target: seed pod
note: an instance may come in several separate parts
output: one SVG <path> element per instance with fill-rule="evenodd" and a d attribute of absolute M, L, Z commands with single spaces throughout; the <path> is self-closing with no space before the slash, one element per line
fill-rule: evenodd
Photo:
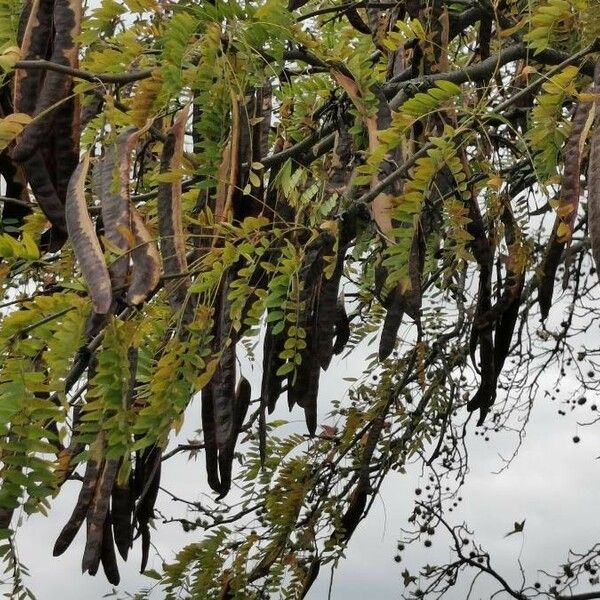
<path fill-rule="evenodd" d="M 299 599 L 303 600 L 306 596 L 319 575 L 321 563 L 321 558 L 314 558 L 311 562 L 310 566 L 305 575 L 302 584 L 302 588 L 300 592 Z"/>
<path fill-rule="evenodd" d="M 317 410 L 320 373 L 320 366 L 318 358 L 318 333 L 315 325 L 312 331 L 307 336 L 307 347 L 310 351 L 303 357 L 303 361 L 298 370 L 297 384 L 303 388 L 302 393 L 296 396 L 296 402 L 304 408 L 306 426 L 310 436 L 314 436 L 317 428 Z M 295 385 L 292 393 L 296 393 L 296 387 Z"/>
<path fill-rule="evenodd" d="M 302 353 L 302 360 L 295 373 L 291 372 L 288 378 L 288 403 L 291 409 L 295 403 L 304 408 L 305 418 L 310 435 L 315 435 L 317 424 L 317 404 L 320 370 L 319 356 L 318 305 L 318 293 L 321 285 L 323 265 L 323 256 L 331 253 L 335 239 L 328 231 L 321 231 L 318 237 L 310 243 L 306 250 L 306 256 L 299 277 L 303 284 L 299 298 L 302 309 L 298 319 L 297 326 L 305 331 L 306 347 Z"/>
<path fill-rule="evenodd" d="M 132 147 L 137 137 L 135 128 L 129 128 L 120 134 L 115 145 L 111 145 L 106 148 L 104 156 L 99 160 L 93 171 L 92 181 L 94 194 L 99 198 L 102 212 L 102 221 L 107 239 L 115 246 L 120 249 L 123 254 L 112 263 L 109 270 L 113 287 L 120 290 L 124 289 L 127 281 L 129 269 L 129 253 L 132 227 L 131 208 L 129 197 L 130 156 Z"/>
<path fill-rule="evenodd" d="M 105 575 L 108 581 L 115 586 L 119 584 L 120 578 L 114 547 L 112 532 L 112 521 L 110 509 L 106 515 L 102 538 L 101 561 Z"/>
<path fill-rule="evenodd" d="M 52 169 L 55 187 L 58 198 L 64 204 L 69 180 L 79 161 L 80 117 L 80 105 L 78 97 L 72 97 L 62 103 L 56 111 L 53 126 L 53 135 L 51 151 L 53 155 L 53 162 Z"/>
<path fill-rule="evenodd" d="M 346 12 L 345 10 L 345 15 L 351 25 L 358 31 L 363 34 L 370 35 L 371 31 L 369 27 L 363 20 L 355 6 L 350 6 Z"/>
<path fill-rule="evenodd" d="M 113 181 L 116 169 L 117 149 L 112 145 L 105 147 L 105 152 L 95 165 L 92 175 L 92 189 L 94 194 L 100 202 L 103 226 L 106 237 L 111 243 L 125 253 L 129 250 L 129 240 L 126 233 L 131 230 L 130 215 L 130 206 L 127 198 L 121 197 L 121 183 L 118 177 L 116 182 Z M 113 285 L 118 288 L 124 287 L 127 276 L 128 266 L 128 257 L 124 256 L 115 260 L 109 269 Z M 119 160 L 123 160 L 123 156 L 119 156 Z"/>
<path fill-rule="evenodd" d="M 538 302 L 540 306 L 541 319 L 544 321 L 548 316 L 552 301 L 556 272 L 560 262 L 565 245 L 565 243 L 558 240 L 558 232 L 559 222 L 558 219 L 555 223 L 547 245 L 541 268 L 541 274 L 538 283 Z M 589 201 L 589 209 L 593 210 L 592 205 Z M 592 161 L 592 157 L 590 154 L 590 168 Z"/>
<path fill-rule="evenodd" d="M 402 322 L 404 311 L 404 302 L 401 294 L 398 290 L 386 313 L 381 334 L 378 353 L 380 362 L 387 359 L 394 349 L 397 338 L 399 328 Z"/>
<path fill-rule="evenodd" d="M 341 237 L 338 240 L 338 250 L 335 267 L 330 279 L 321 278 L 320 290 L 318 296 L 318 323 L 316 328 L 318 332 L 318 355 L 320 364 L 324 371 L 327 369 L 330 363 L 333 353 L 334 338 L 338 314 L 338 295 L 340 283 L 343 272 L 345 257 L 348 245 L 342 243 Z"/>
<path fill-rule="evenodd" d="M 68 548 L 79 530 L 85 518 L 94 495 L 104 450 L 104 437 L 101 435 L 97 440 L 95 449 L 87 464 L 82 485 L 73 513 L 57 538 L 53 551 L 53 556 L 59 556 Z"/>
<path fill-rule="evenodd" d="M 342 532 L 342 537 L 345 541 L 349 540 L 360 521 L 363 513 L 366 507 L 368 496 L 370 489 L 370 464 L 384 425 L 384 419 L 378 416 L 371 424 L 361 459 L 358 482 L 353 492 L 348 506 L 341 520 Z"/>
<path fill-rule="evenodd" d="M 31 60 L 46 59 L 51 45 L 51 37 L 54 0 L 33 0 L 24 6 L 20 22 L 25 23 L 19 45 L 21 49 L 21 57 L 25 60 Z M 13 80 L 13 111 L 33 115 L 35 109 L 35 104 L 41 88 L 44 76 L 44 69 L 15 69 Z"/>
<path fill-rule="evenodd" d="M 280 368 L 284 361 L 278 357 L 280 352 L 284 350 L 285 334 L 273 335 L 273 325 L 267 324 L 263 346 L 263 365 L 261 389 L 261 398 L 269 413 L 272 413 L 276 405 L 277 400 L 281 394 L 283 381 L 283 377 L 276 374 L 277 370 Z"/>
<path fill-rule="evenodd" d="M 111 492 L 116 476 L 119 464 L 119 461 L 114 459 L 105 461 L 100 477 L 99 477 L 92 501 L 87 514 L 87 536 L 82 563 L 82 572 L 88 571 L 93 575 L 97 570 L 101 558 L 103 533 L 105 530 L 105 522 L 109 508 Z"/>
<path fill-rule="evenodd" d="M 593 103 L 587 102 L 578 102 L 573 115 L 571 128 L 563 151 L 564 159 L 564 170 L 561 180 L 561 187 L 557 212 L 558 229 L 557 234 L 558 242 L 570 244 L 579 204 L 581 167 L 584 144 L 595 117 L 595 107 Z"/>
<path fill-rule="evenodd" d="M 476 394 L 467 404 L 467 410 L 471 412 L 479 408 L 480 414 L 478 424 L 482 423 L 495 400 L 496 392 L 496 375 L 494 359 L 493 326 L 488 322 L 481 328 L 477 326 L 477 317 L 488 313 L 491 309 L 491 270 L 487 263 L 480 266 L 480 276 L 478 298 L 475 321 L 472 328 L 476 333 L 476 338 L 479 342 L 480 356 L 480 361 L 479 365 L 481 376 L 480 386 Z"/>
<path fill-rule="evenodd" d="M 136 208 L 132 206 L 131 211 L 133 235 L 136 245 L 131 251 L 131 259 L 133 264 L 131 282 L 127 291 L 127 302 L 132 305 L 140 305 L 157 286 L 160 280 L 161 272 L 160 256 L 156 242 L 148 230 L 143 219 Z"/>
<path fill-rule="evenodd" d="M 204 440 L 204 452 L 205 456 L 207 477 L 209 486 L 217 493 L 221 494 L 221 483 L 219 477 L 218 454 L 215 431 L 214 408 L 212 394 L 212 389 L 209 383 L 202 391 L 202 405 L 201 409 L 203 434 Z"/>
<path fill-rule="evenodd" d="M 18 22 L 16 35 L 17 45 L 23 50 L 25 34 L 27 26 L 29 22 L 30 16 L 33 9 L 33 0 L 24 0 Z"/>
<path fill-rule="evenodd" d="M 114 539 L 118 550 L 123 559 L 127 561 L 128 552 L 132 544 L 133 536 L 133 527 L 132 520 L 134 504 L 134 499 L 131 487 L 132 482 L 130 477 L 130 481 L 123 485 L 115 484 L 112 490 L 112 523 L 114 535 Z"/>
<path fill-rule="evenodd" d="M 37 100 L 35 110 L 35 119 L 26 127 L 11 154 L 16 161 L 23 162 L 32 156 L 50 130 L 55 114 L 55 110 L 59 104 L 67 98 L 72 84 L 72 77 L 66 74 L 53 71 L 49 71 L 45 74 L 43 86 Z M 75 69 L 78 65 L 78 47 L 75 40 L 80 31 L 80 27 L 82 7 L 81 0 L 55 0 L 53 16 L 53 22 L 55 35 L 51 61 Z"/>
<path fill-rule="evenodd" d="M 360 522 L 361 517 L 366 507 L 368 497 L 367 490 L 363 488 L 359 483 L 356 487 L 351 496 L 350 502 L 341 519 L 341 523 L 343 539 L 347 541 L 352 535 L 354 531 Z"/>
<path fill-rule="evenodd" d="M 235 395 L 236 366 L 235 337 L 230 314 L 231 307 L 228 297 L 230 286 L 235 277 L 234 269 L 230 269 L 224 277 L 218 295 L 218 302 L 215 312 L 215 350 L 221 350 L 221 356 L 218 366 L 210 383 L 213 401 L 215 424 L 215 437 L 218 451 L 222 452 L 226 448 L 233 431 L 233 407 Z"/>
<path fill-rule="evenodd" d="M 52 225 L 50 232 L 43 240 L 49 251 L 54 252 L 61 248 L 67 238 L 67 228 L 65 212 L 65 206 L 59 199 L 43 158 L 42 154 L 38 150 L 24 164 L 24 169 L 28 183 L 38 204 Z"/>
<path fill-rule="evenodd" d="M 140 572 L 144 571 L 146 567 L 149 554 L 150 536 L 149 522 L 154 516 L 154 507 L 157 497 L 160 485 L 161 467 L 161 450 L 157 447 L 153 447 L 146 453 L 145 468 L 147 475 L 146 481 L 135 512 L 135 518 L 137 522 L 138 535 L 142 536 L 142 559 Z"/>
<path fill-rule="evenodd" d="M 241 377 L 237 387 L 234 401 L 233 428 L 232 433 L 227 448 L 219 454 L 219 468 L 221 487 L 220 495 L 223 496 L 228 492 L 231 485 L 232 466 L 236 444 L 240 431 L 243 426 L 247 413 L 251 398 L 251 388 L 250 384 L 246 378 Z"/>
<path fill-rule="evenodd" d="M 160 238 L 160 247 L 163 263 L 164 273 L 170 280 L 167 286 L 170 302 L 173 310 L 179 310 L 185 302 L 190 282 L 188 277 L 177 277 L 187 272 L 187 264 L 185 248 L 185 238 L 182 219 L 182 206 L 181 201 L 182 189 L 181 178 L 177 177 L 174 182 L 160 182 L 158 188 L 158 218 Z M 185 107 L 178 116 L 164 144 L 160 167 L 161 174 L 180 170 L 182 166 L 184 137 L 189 107 Z"/>
<path fill-rule="evenodd" d="M 335 331 L 335 340 L 333 346 L 333 353 L 338 356 L 344 349 L 349 340 L 351 332 L 349 319 L 345 309 L 343 293 L 338 297 Z"/>
<path fill-rule="evenodd" d="M 102 315 L 109 312 L 112 302 L 112 293 L 110 277 L 94 227 L 88 212 L 84 193 L 86 176 L 89 164 L 89 155 L 86 154 L 74 172 L 69 183 L 66 202 L 66 210 L 67 228 L 75 254 L 88 287 L 95 313 Z"/>
<path fill-rule="evenodd" d="M 588 228 L 591 244 L 592 252 L 596 266 L 597 271 L 600 272 L 600 113 L 600 105 L 596 102 L 596 119 L 592 136 L 589 159 L 588 176 Z M 597 64 L 596 73 L 600 69 L 600 65 Z M 595 80 L 596 87 L 600 83 Z"/>

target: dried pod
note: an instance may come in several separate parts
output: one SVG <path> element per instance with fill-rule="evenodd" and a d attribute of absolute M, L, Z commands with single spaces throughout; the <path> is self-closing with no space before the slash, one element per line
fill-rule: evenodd
<path fill-rule="evenodd" d="M 110 277 L 95 230 L 87 209 L 85 194 L 85 180 L 89 164 L 89 155 L 86 154 L 74 172 L 69 183 L 66 202 L 66 213 L 67 229 L 75 254 L 88 287 L 95 313 L 101 315 L 109 313 L 112 302 L 112 293 Z"/>
<path fill-rule="evenodd" d="M 119 460 L 106 460 L 96 486 L 95 492 L 87 514 L 87 534 L 86 543 L 82 560 L 82 572 L 89 571 L 91 575 L 96 573 L 101 558 L 103 534 L 105 530 L 105 522 L 109 508 L 112 488 L 115 480 L 119 464 Z"/>
<path fill-rule="evenodd" d="M 87 514 L 88 510 L 93 498 L 100 470 L 104 448 L 103 436 L 99 437 L 94 451 L 87 463 L 82 485 L 76 504 L 71 516 L 59 535 L 56 541 L 53 551 L 53 556 L 59 556 L 67 549 L 75 537 L 81 526 Z"/>
<path fill-rule="evenodd" d="M 178 310 L 184 305 L 190 283 L 189 278 L 184 275 L 187 271 L 187 265 L 181 203 L 182 187 L 181 178 L 177 176 L 174 182 L 160 182 L 158 189 L 158 216 L 160 239 L 160 247 L 165 276 L 169 278 L 167 288 L 171 305 L 174 310 Z M 188 112 L 187 106 L 178 116 L 169 134 L 163 148 L 160 169 L 161 174 L 178 171 L 182 168 L 184 138 Z"/>
<path fill-rule="evenodd" d="M 50 130 L 58 105 L 67 99 L 72 85 L 72 76 L 54 71 L 48 71 L 45 75 L 42 88 L 38 96 L 34 113 L 35 119 L 26 127 L 11 154 L 16 161 L 23 162 L 32 156 Z M 51 61 L 72 68 L 78 68 L 78 47 L 75 40 L 79 33 L 81 20 L 82 6 L 81 0 L 55 0 L 53 16 L 54 38 Z"/>

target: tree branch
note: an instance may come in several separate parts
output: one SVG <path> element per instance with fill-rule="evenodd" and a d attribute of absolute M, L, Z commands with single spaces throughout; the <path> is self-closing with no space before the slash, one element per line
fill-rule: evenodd
<path fill-rule="evenodd" d="M 92 82 L 96 82 L 122 84 L 126 84 L 151 77 L 152 73 L 151 69 L 132 71 L 118 74 L 108 73 L 95 74 L 79 69 L 72 68 L 61 64 L 46 60 L 20 60 L 15 63 L 14 69 L 37 70 L 46 70 L 53 71 L 70 75 L 76 78 Z"/>

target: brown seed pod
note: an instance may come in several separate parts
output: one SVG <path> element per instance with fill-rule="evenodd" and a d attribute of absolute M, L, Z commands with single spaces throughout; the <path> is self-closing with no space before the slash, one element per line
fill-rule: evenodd
<path fill-rule="evenodd" d="M 115 183 L 113 179 L 115 173 L 118 153 L 119 167 L 116 173 L 120 175 L 120 168 L 121 162 L 128 162 L 126 149 L 127 145 L 127 139 L 121 139 L 127 134 L 120 134 L 116 147 L 112 145 L 106 147 L 104 156 L 98 160 L 93 170 L 92 179 L 92 188 L 95 196 L 99 199 L 100 203 L 105 236 L 111 244 L 118 248 L 123 254 L 110 265 L 109 271 L 113 287 L 118 290 L 124 290 L 127 281 L 129 268 L 129 242 L 131 238 L 131 230 L 130 201 L 121 194 L 121 185 L 120 176 Z M 129 178 L 129 173 L 127 173 L 127 183 Z"/>
<path fill-rule="evenodd" d="M 55 114 L 55 110 L 67 97 L 70 91 L 72 83 L 72 77 L 66 74 L 50 71 L 45 75 L 42 89 L 37 98 L 33 121 L 26 127 L 11 154 L 16 161 L 22 162 L 32 156 L 50 130 Z M 54 41 L 51 61 L 72 68 L 78 68 L 78 47 L 75 40 L 80 30 L 82 7 L 81 0 L 55 0 L 53 16 L 54 34 Z"/>
<path fill-rule="evenodd" d="M 384 425 L 384 419 L 381 417 L 376 417 L 371 424 L 369 430 L 361 459 L 358 482 L 353 492 L 348 506 L 341 520 L 342 531 L 341 534 L 345 541 L 349 540 L 360 521 L 366 506 L 370 489 L 370 464 Z"/>
<path fill-rule="evenodd" d="M 67 229 L 75 254 L 88 287 L 94 310 L 99 315 L 107 314 L 111 308 L 112 300 L 112 293 L 110 277 L 95 230 L 87 209 L 85 194 L 85 180 L 89 164 L 89 155 L 86 154 L 74 172 L 69 183 L 66 201 L 66 211 Z"/>
<path fill-rule="evenodd" d="M 351 331 L 349 319 L 345 309 L 344 298 L 341 293 L 337 303 L 335 331 L 335 339 L 332 350 L 335 355 L 340 354 L 344 349 L 350 338 Z"/>
<path fill-rule="evenodd" d="M 58 196 L 45 163 L 41 152 L 37 151 L 23 164 L 26 177 L 36 201 L 53 227 L 45 239 L 49 251 L 56 251 L 63 245 L 67 238 L 67 228 L 65 212 L 65 206 Z"/>
<path fill-rule="evenodd" d="M 225 277 L 219 294 L 220 303 L 216 312 L 217 316 L 215 341 L 222 352 L 218 367 L 211 381 L 215 411 L 216 433 L 217 446 L 220 452 L 224 450 L 232 434 L 233 426 L 233 403 L 235 395 L 236 366 L 235 337 L 230 314 L 231 307 L 228 297 L 230 286 L 236 276 L 231 269 Z"/>
<path fill-rule="evenodd" d="M 140 573 L 145 570 L 149 556 L 150 536 L 149 521 L 154 517 L 154 506 L 157 498 L 160 485 L 161 469 L 161 457 L 162 453 L 159 447 L 152 447 L 145 451 L 144 466 L 144 485 L 135 512 L 135 520 L 137 525 L 138 535 L 141 535 L 142 541 L 142 559 Z"/>
<path fill-rule="evenodd" d="M 268 410 L 269 414 L 273 412 L 276 402 L 280 395 L 284 377 L 276 375 L 277 370 L 280 368 L 284 361 L 279 358 L 279 354 L 284 350 L 284 344 L 286 337 L 284 333 L 273 335 L 273 326 L 267 323 L 263 347 L 263 373 L 261 387 L 261 396 Z"/>
<path fill-rule="evenodd" d="M 600 273 L 600 113 L 600 108 L 599 103 L 596 103 L 596 119 L 592 136 L 589 159 L 588 176 L 588 228 L 591 244 L 592 252 L 597 269 Z M 595 68 L 599 71 L 599 65 Z M 595 81 L 596 84 L 600 83 Z"/>
<path fill-rule="evenodd" d="M 109 583 L 114 585 L 118 585 L 120 581 L 120 576 L 118 568 L 114 546 L 112 531 L 112 522 L 111 511 L 109 510 L 106 515 L 103 528 L 101 554 L 101 561 L 104 572 Z"/>
<path fill-rule="evenodd" d="M 26 60 L 46 59 L 51 45 L 51 37 L 54 0 L 32 0 L 25 4 L 21 17 L 21 21 L 24 25 L 20 39 L 21 57 Z M 42 84 L 45 72 L 41 69 L 15 69 L 13 80 L 13 104 L 15 112 L 19 112 L 33 115 L 36 103 Z"/>
<path fill-rule="evenodd" d="M 54 180 L 54 184 L 58 198 L 64 204 L 69 180 L 79 161 L 80 117 L 80 103 L 78 97 L 71 97 L 57 108 L 53 124 L 53 136 L 51 149 L 52 157 L 52 169 Z"/>
<path fill-rule="evenodd" d="M 93 498 L 98 478 L 104 450 L 104 437 L 102 434 L 98 439 L 93 453 L 87 463 L 82 486 L 73 513 L 57 538 L 53 551 L 53 556 L 59 556 L 68 548 L 79 530 L 88 512 L 89 507 Z"/>
<path fill-rule="evenodd" d="M 127 560 L 128 553 L 132 544 L 133 536 L 133 524 L 132 519 L 133 515 L 134 501 L 133 491 L 131 488 L 131 477 L 130 480 L 123 485 L 117 483 L 113 486 L 111 498 L 112 516 L 112 524 L 116 546 L 123 559 Z"/>
<path fill-rule="evenodd" d="M 136 245 L 131 249 L 132 273 L 130 284 L 127 293 L 127 302 L 132 305 L 140 305 L 158 285 L 161 275 L 161 267 L 160 256 L 155 239 L 150 233 L 142 217 L 134 206 L 130 208 L 133 236 Z"/>
<path fill-rule="evenodd" d="M 0 176 L 4 179 L 6 187 L 5 194 L 8 198 L 14 198 L 28 203 L 28 195 L 26 189 L 26 184 L 25 175 L 23 167 L 14 164 L 7 152 L 2 152 L 0 155 Z M 17 226 L 21 225 L 25 217 L 32 212 L 33 207 L 29 208 L 25 205 L 4 201 L 2 209 L 2 222 L 13 221 Z"/>
<path fill-rule="evenodd" d="M 387 359 L 394 349 L 398 335 L 398 331 L 402 322 L 404 311 L 404 303 L 401 293 L 396 293 L 387 310 L 383 325 L 379 345 L 378 354 L 380 362 Z"/>
<path fill-rule="evenodd" d="M 158 217 L 160 240 L 160 247 L 165 275 L 170 279 L 166 287 L 173 310 L 179 310 L 185 303 L 190 282 L 188 277 L 177 277 L 187 272 L 187 265 L 181 203 L 182 189 L 181 178 L 177 177 L 174 182 L 161 182 L 158 187 Z M 189 107 L 185 107 L 179 114 L 164 144 L 160 168 L 162 174 L 180 170 L 182 166 L 184 137 Z"/>
<path fill-rule="evenodd" d="M 594 119 L 595 108 L 592 102 L 580 102 L 576 105 L 572 120 L 571 128 L 563 151 L 564 161 L 564 169 L 561 181 L 561 187 L 557 212 L 557 219 L 559 223 L 557 230 L 558 242 L 570 244 L 579 204 L 581 167 L 584 143 Z"/>
<path fill-rule="evenodd" d="M 242 377 L 238 383 L 234 400 L 233 415 L 233 429 L 226 449 L 219 454 L 219 470 L 221 486 L 221 496 L 223 496 L 228 492 L 231 485 L 232 469 L 232 465 L 234 457 L 234 453 L 238 437 L 245 420 L 250 403 L 251 397 L 251 387 L 249 382 L 246 378 Z"/>
<path fill-rule="evenodd" d="M 209 383 L 202 391 L 202 406 L 201 410 L 203 435 L 204 441 L 204 450 L 208 483 L 212 490 L 220 495 L 222 489 L 219 476 L 218 455 L 215 430 L 214 407 L 212 393 L 212 389 Z"/>
<path fill-rule="evenodd" d="M 103 534 L 105 530 L 105 522 L 108 514 L 111 492 L 116 476 L 119 464 L 119 461 L 114 459 L 105 461 L 95 489 L 94 495 L 87 514 L 87 536 L 86 543 L 82 560 L 82 572 L 88 571 L 93 575 L 97 571 L 102 552 L 102 544 Z"/>
<path fill-rule="evenodd" d="M 556 272 L 560 263 L 565 243 L 558 240 L 558 232 L 559 222 L 557 219 L 549 239 L 541 267 L 541 272 L 538 283 L 538 302 L 540 306 L 541 319 L 545 320 L 548 316 L 552 301 Z M 590 166 L 591 168 L 592 158 L 590 154 Z M 591 202 L 588 208 L 592 208 Z"/>

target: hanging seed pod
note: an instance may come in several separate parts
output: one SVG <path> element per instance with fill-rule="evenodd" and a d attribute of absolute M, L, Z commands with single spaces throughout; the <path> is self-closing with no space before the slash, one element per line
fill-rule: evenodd
<path fill-rule="evenodd" d="M 135 518 L 137 525 L 138 535 L 141 535 L 142 541 L 142 556 L 140 572 L 145 570 L 149 556 L 150 536 L 149 521 L 154 517 L 154 506 L 157 498 L 160 485 L 161 467 L 161 449 L 154 447 L 145 452 L 144 465 L 144 486 L 139 499 L 135 514 Z"/>
<path fill-rule="evenodd" d="M 33 0 L 29 3 L 25 3 L 21 17 L 22 31 L 20 36 L 19 45 L 21 49 L 21 57 L 26 60 L 32 60 L 45 59 L 51 46 L 51 38 L 54 0 Z M 15 69 L 13 80 L 13 104 L 15 112 L 33 115 L 36 103 L 42 84 L 44 76 L 44 69 Z"/>
<path fill-rule="evenodd" d="M 87 463 L 82 485 L 76 504 L 71 516 L 59 535 L 55 543 L 53 551 L 53 556 L 59 556 L 68 548 L 79 530 L 87 514 L 94 495 L 102 461 L 102 457 L 104 452 L 104 435 L 98 437 L 94 451 Z"/>
<path fill-rule="evenodd" d="M 132 487 L 132 477 L 123 486 L 116 483 L 113 487 L 111 496 L 112 518 L 112 524 L 115 543 L 120 554 L 124 560 L 127 560 L 128 553 L 133 541 L 133 519 L 134 497 Z"/>
<path fill-rule="evenodd" d="M 132 270 L 131 282 L 127 291 L 127 302 L 132 305 L 140 305 L 156 288 L 161 278 L 161 267 L 159 251 L 155 240 L 147 229 L 143 219 L 136 208 L 132 206 L 130 210 L 135 247 L 131 250 Z"/>
<path fill-rule="evenodd" d="M 58 105 L 66 100 L 72 85 L 72 76 L 54 71 L 49 71 L 45 74 L 42 88 L 38 96 L 34 113 L 35 119 L 26 127 L 13 150 L 12 155 L 17 162 L 22 162 L 31 157 L 47 135 L 51 129 Z M 54 39 L 51 62 L 74 68 L 78 67 L 78 47 L 75 40 L 80 31 L 82 8 L 81 0 L 55 0 L 53 13 Z"/>
<path fill-rule="evenodd" d="M 112 293 L 110 277 L 94 227 L 88 212 L 85 196 L 85 180 L 89 164 L 89 155 L 86 154 L 74 172 L 69 183 L 66 202 L 67 229 L 78 262 L 89 290 L 95 313 L 99 315 L 107 315 L 112 303 Z"/>
<path fill-rule="evenodd" d="M 595 120 L 590 149 L 588 173 L 588 228 L 591 244 L 592 252 L 598 273 L 600 270 L 600 103 L 596 99 L 595 104 Z M 594 76 L 594 89 L 597 93 L 600 89 L 600 62 L 597 62 Z"/>
<path fill-rule="evenodd" d="M 82 572 L 89 571 L 91 575 L 96 574 L 101 557 L 102 549 L 103 534 L 105 530 L 105 522 L 108 512 L 112 489 L 116 476 L 119 464 L 118 460 L 106 460 L 98 480 L 94 495 L 87 514 L 87 534 L 86 543 L 82 560 Z"/>
<path fill-rule="evenodd" d="M 220 495 L 223 496 L 229 491 L 231 484 L 233 458 L 237 440 L 247 414 L 251 398 L 251 388 L 250 384 L 246 378 L 241 377 L 237 387 L 234 401 L 233 428 L 229 442 L 226 449 L 219 454 L 219 468 L 221 487 Z"/>
<path fill-rule="evenodd" d="M 177 312 L 185 303 L 190 282 L 188 277 L 183 276 L 187 271 L 187 263 L 185 247 L 185 238 L 182 219 L 182 189 L 181 178 L 177 177 L 174 182 L 161 182 L 158 187 L 158 216 L 160 239 L 160 247 L 165 276 L 170 279 L 166 286 L 172 308 Z M 180 112 L 166 139 L 161 158 L 160 170 L 161 174 L 178 171 L 182 168 L 184 138 L 189 106 Z"/>
<path fill-rule="evenodd" d="M 112 531 L 112 522 L 111 511 L 109 510 L 106 515 L 103 531 L 101 553 L 101 563 L 107 579 L 112 585 L 118 585 L 120 581 L 120 576 L 118 568 L 114 546 Z"/>

